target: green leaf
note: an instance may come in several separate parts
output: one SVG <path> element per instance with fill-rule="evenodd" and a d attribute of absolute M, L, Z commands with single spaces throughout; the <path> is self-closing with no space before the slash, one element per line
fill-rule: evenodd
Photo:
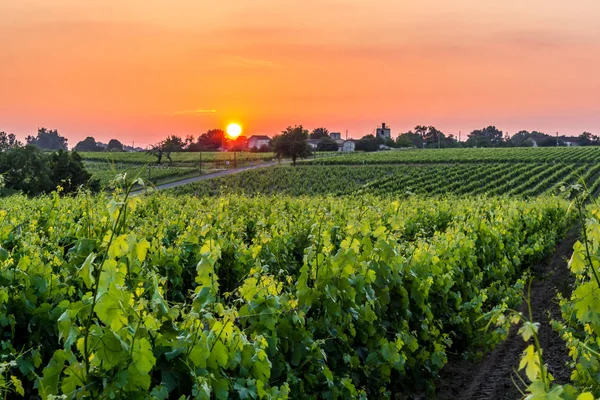
<path fill-rule="evenodd" d="M 229 384 L 227 379 L 223 378 L 222 379 L 218 379 L 213 385 L 213 390 L 216 398 L 220 400 L 225 400 L 229 398 Z"/>
<path fill-rule="evenodd" d="M 61 374 L 63 370 L 65 362 L 65 354 L 64 350 L 60 349 L 55 351 L 53 357 L 45 368 L 44 368 L 42 377 L 38 381 L 38 387 L 41 397 L 45 398 L 49 395 L 56 395 L 58 392 L 58 386 Z"/>
<path fill-rule="evenodd" d="M 539 327 L 539 323 L 534 323 L 527 321 L 525 321 L 519 330 L 518 332 L 523 338 L 525 342 L 528 342 L 529 340 L 533 335 L 538 333 Z"/>
<path fill-rule="evenodd" d="M 208 366 L 212 369 L 217 369 L 218 366 L 225 367 L 228 361 L 228 350 L 226 346 L 218 339 L 215 343 L 211 353 L 210 354 L 207 361 Z"/>
<path fill-rule="evenodd" d="M 534 347 L 533 345 L 529 345 L 524 352 L 519 365 L 519 370 L 526 369 L 526 374 L 529 380 L 532 382 L 536 381 L 540 368 Z"/>
<path fill-rule="evenodd" d="M 82 265 L 78 272 L 78 277 L 82 278 L 87 288 L 90 289 L 92 288 L 95 282 L 94 275 L 93 277 L 94 267 L 93 262 L 96 256 L 92 253 L 90 253 Z"/>
<path fill-rule="evenodd" d="M 150 344 L 146 338 L 141 338 L 135 342 L 133 352 L 133 366 L 139 371 L 143 373 L 147 374 L 151 371 L 155 364 L 156 360 L 153 354 L 152 349 Z"/>
<path fill-rule="evenodd" d="M 10 256 L 8 252 L 8 251 L 1 247 L 0 248 L 0 262 L 2 262 L 8 260 L 9 256 Z"/>
<path fill-rule="evenodd" d="M 24 396 L 25 393 L 22 384 L 21 380 L 19 380 L 16 376 L 12 375 L 10 377 L 12 383 L 14 387 L 15 392 L 22 396 Z"/>
<path fill-rule="evenodd" d="M 150 244 L 144 239 L 141 240 L 141 241 L 136 244 L 136 255 L 139 262 L 143 262 L 145 260 L 147 253 L 148 249 L 150 248 Z"/>
<path fill-rule="evenodd" d="M 127 315 L 124 309 L 124 307 L 129 305 L 129 302 L 132 297 L 132 294 L 119 288 L 113 283 L 111 283 L 108 291 L 102 295 L 96 304 L 95 311 L 102 322 L 109 326 L 115 331 L 119 330 L 128 323 Z"/>
<path fill-rule="evenodd" d="M 85 374 L 83 365 L 81 363 L 73 364 L 66 368 L 65 373 L 66 376 L 63 378 L 61 388 L 64 394 L 70 394 L 76 390 L 79 387 L 84 385 L 83 378 Z"/>

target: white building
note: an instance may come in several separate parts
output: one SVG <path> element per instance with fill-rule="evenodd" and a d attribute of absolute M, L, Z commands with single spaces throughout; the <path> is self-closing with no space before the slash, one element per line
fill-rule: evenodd
<path fill-rule="evenodd" d="M 388 127 L 383 122 L 381 127 L 376 129 L 376 137 L 379 138 L 391 138 L 391 129 Z"/>
<path fill-rule="evenodd" d="M 250 137 L 249 137 L 247 141 L 247 143 L 248 149 L 252 149 L 254 148 L 259 149 L 264 146 L 268 146 L 270 142 L 271 139 L 267 136 L 263 135 L 254 135 Z"/>
<path fill-rule="evenodd" d="M 354 152 L 355 150 L 355 142 L 351 140 L 346 140 L 348 141 L 344 141 L 341 147 L 339 147 L 338 151 L 343 152 Z"/>
<path fill-rule="evenodd" d="M 319 141 L 319 139 L 307 139 L 307 143 L 313 150 L 317 149 Z"/>

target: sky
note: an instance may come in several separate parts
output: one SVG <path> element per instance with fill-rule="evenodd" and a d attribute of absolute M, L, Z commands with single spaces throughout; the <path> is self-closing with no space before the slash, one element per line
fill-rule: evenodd
<path fill-rule="evenodd" d="M 0 0 L 0 131 L 12 132 L 22 138 L 42 127 L 57 129 L 73 144 L 89 135 L 105 142 L 112 138 L 144 147 L 171 134 L 194 135 L 238 121 L 246 134 L 276 134 L 290 125 L 300 124 L 309 129 L 321 126 L 357 137 L 372 133 L 383 121 L 391 127 L 393 136 L 420 124 L 433 125 L 448 134 L 466 133 L 491 124 L 510 134 L 522 129 L 576 135 L 586 130 L 600 135 L 600 28 L 597 22 L 600 6 L 599 0 L 450 0 L 237 0 L 217 1 L 195 0 L 107 0 L 92 2 L 77 0 Z"/>

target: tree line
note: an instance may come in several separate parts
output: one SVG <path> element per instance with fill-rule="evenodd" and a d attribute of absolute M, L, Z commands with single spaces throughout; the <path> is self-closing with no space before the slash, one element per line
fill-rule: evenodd
<path fill-rule="evenodd" d="M 99 190 L 99 181 L 91 179 L 91 175 L 85 168 L 78 152 L 67 152 L 67 139 L 59 135 L 57 131 L 40 128 L 36 136 L 27 136 L 25 144 L 16 139 L 15 135 L 0 131 L 0 193 L 6 194 L 18 191 L 33 196 L 51 192 L 60 187 L 63 193 L 71 193 L 77 191 L 81 186 L 85 186 L 94 191 Z M 42 151 L 42 149 L 55 151 Z"/>

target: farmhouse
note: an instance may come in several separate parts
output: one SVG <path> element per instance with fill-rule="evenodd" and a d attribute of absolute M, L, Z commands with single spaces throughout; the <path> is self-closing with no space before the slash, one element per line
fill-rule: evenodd
<path fill-rule="evenodd" d="M 355 150 L 355 142 L 351 140 L 347 140 L 343 142 L 343 144 L 339 147 L 338 151 L 343 152 L 354 152 Z"/>
<path fill-rule="evenodd" d="M 263 146 L 268 146 L 271 140 L 268 136 L 264 135 L 254 135 L 248 138 L 247 143 L 248 149 L 252 149 L 254 148 L 258 149 L 262 147 Z"/>

